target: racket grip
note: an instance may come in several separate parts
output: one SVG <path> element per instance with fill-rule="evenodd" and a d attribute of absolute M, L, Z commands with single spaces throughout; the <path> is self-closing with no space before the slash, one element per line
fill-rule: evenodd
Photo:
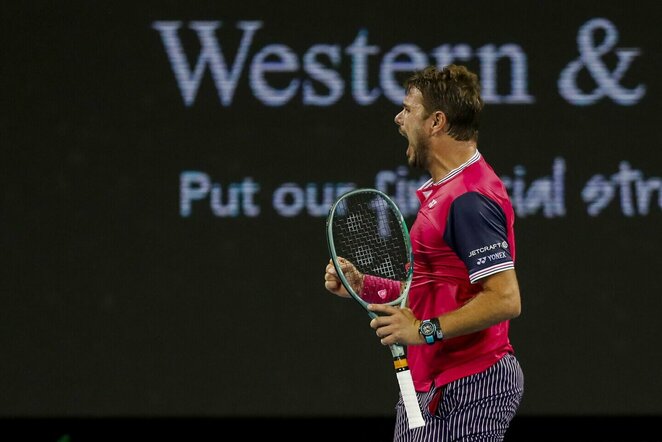
<path fill-rule="evenodd" d="M 425 425 L 425 422 L 422 415 L 410 371 L 405 360 L 404 361 L 406 368 L 400 368 L 396 373 L 403 401 L 407 416 L 409 428 L 411 429 L 421 427 Z M 403 360 L 399 360 L 400 364 L 402 364 Z"/>

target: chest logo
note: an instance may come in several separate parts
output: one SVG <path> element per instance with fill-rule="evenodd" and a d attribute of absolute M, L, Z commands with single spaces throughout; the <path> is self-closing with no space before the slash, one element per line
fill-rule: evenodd
<path fill-rule="evenodd" d="M 438 200 L 434 199 L 429 203 L 428 204 L 428 208 L 432 209 L 437 203 L 437 201 Z"/>

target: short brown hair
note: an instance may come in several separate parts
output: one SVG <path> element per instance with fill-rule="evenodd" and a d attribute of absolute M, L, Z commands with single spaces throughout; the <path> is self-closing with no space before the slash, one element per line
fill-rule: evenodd
<path fill-rule="evenodd" d="M 423 104 L 428 115 L 438 110 L 443 111 L 449 123 L 448 134 L 455 139 L 460 141 L 477 140 L 480 114 L 483 107 L 483 103 L 480 93 L 480 85 L 477 75 L 469 70 L 464 66 L 451 64 L 441 69 L 431 66 L 416 72 L 406 81 L 405 86 L 407 93 L 414 87 L 421 92 L 423 99 Z"/>

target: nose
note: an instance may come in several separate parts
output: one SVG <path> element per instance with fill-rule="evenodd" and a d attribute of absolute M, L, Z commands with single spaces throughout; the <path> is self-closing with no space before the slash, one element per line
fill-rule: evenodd
<path fill-rule="evenodd" d="M 400 111 L 394 118 L 394 121 L 396 125 L 401 126 L 402 124 L 402 112 L 404 111 Z"/>

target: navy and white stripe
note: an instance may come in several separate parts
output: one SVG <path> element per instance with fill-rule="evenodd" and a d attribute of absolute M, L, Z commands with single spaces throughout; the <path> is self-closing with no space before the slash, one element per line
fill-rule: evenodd
<path fill-rule="evenodd" d="M 459 174 L 466 168 L 472 164 L 480 160 L 481 155 L 477 149 L 470 159 L 456 168 L 452 170 L 440 180 L 436 182 L 433 182 L 432 178 L 429 179 L 424 183 L 417 189 L 425 193 L 430 194 L 425 189 L 433 185 L 438 185 L 448 181 Z"/>
<path fill-rule="evenodd" d="M 440 388 L 431 387 L 430 391 L 417 393 L 423 416 L 426 422 L 425 426 L 409 430 L 405 410 L 401 398 L 396 407 L 396 422 L 393 442 L 431 442 L 502 441 L 509 426 L 519 406 L 523 393 L 524 380 L 521 368 L 514 355 L 507 354 L 495 364 L 483 372 L 456 380 Z"/>
<path fill-rule="evenodd" d="M 482 278 L 506 270 L 510 269 L 514 269 L 514 264 L 511 260 L 507 262 L 501 263 L 481 270 L 471 274 L 470 277 L 470 282 L 475 283 Z"/>

